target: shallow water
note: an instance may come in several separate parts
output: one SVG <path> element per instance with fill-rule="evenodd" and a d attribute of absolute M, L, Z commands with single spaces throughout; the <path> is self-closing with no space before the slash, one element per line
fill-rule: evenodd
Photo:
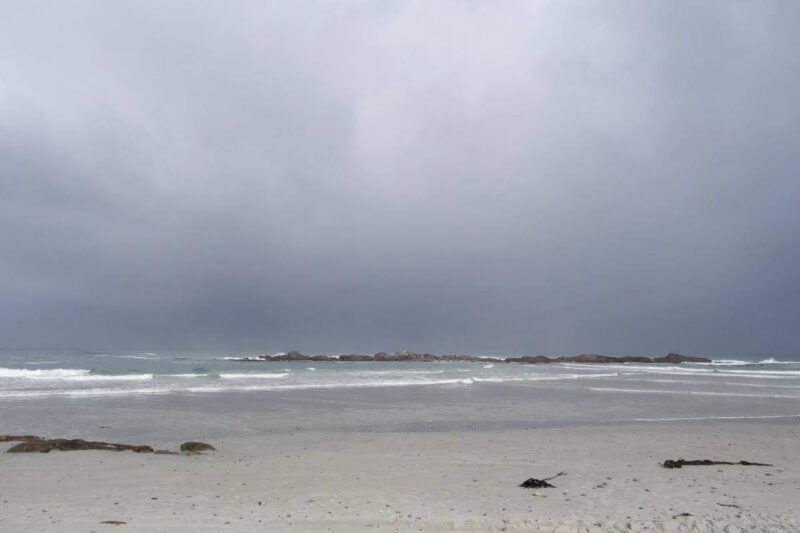
<path fill-rule="evenodd" d="M 20 433 L 153 442 L 292 431 L 421 431 L 507 429 L 663 422 L 700 423 L 749 420 L 796 424 L 800 421 L 800 363 L 789 360 L 719 361 L 712 364 L 569 364 L 525 365 L 510 363 L 240 362 L 230 358 L 256 354 L 159 352 L 86 353 L 82 352 L 7 351 L 0 354 L 0 433 Z"/>

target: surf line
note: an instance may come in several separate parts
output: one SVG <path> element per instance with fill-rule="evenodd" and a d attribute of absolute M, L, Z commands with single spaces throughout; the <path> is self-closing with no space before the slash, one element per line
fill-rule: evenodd
<path fill-rule="evenodd" d="M 705 396 L 747 397 L 760 398 L 777 398 L 800 399 L 800 396 L 773 394 L 775 395 L 763 394 L 739 393 L 711 392 L 705 391 L 658 390 L 634 389 L 608 388 L 592 387 L 588 390 L 599 392 L 640 393 L 647 394 L 677 394 Z"/>
<path fill-rule="evenodd" d="M 638 418 L 632 419 L 632 421 L 639 422 L 653 422 L 686 421 L 717 420 L 764 419 L 800 418 L 800 414 L 793 414 L 791 415 L 767 415 L 745 416 L 727 416 L 705 417 L 686 417 L 664 418 Z M 613 422 L 624 422 L 629 420 L 616 420 Z"/>

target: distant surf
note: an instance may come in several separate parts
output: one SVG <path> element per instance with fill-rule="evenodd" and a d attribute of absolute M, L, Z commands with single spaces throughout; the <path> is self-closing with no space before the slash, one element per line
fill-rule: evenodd
<path fill-rule="evenodd" d="M 282 361 L 276 366 L 272 361 L 245 359 L 257 357 L 250 354 L 139 351 L 135 352 L 0 352 L 0 401 L 35 401 L 48 398 L 101 398 L 237 394 L 300 394 L 304 391 L 425 387 L 461 394 L 468 390 L 477 395 L 499 387 L 514 387 L 526 390 L 541 402 L 553 394 L 592 394 L 615 395 L 620 398 L 633 394 L 658 396 L 764 398 L 795 400 L 800 389 L 800 365 L 795 358 L 754 358 L 750 361 L 730 358 L 676 364 L 631 362 L 550 362 L 546 364 L 527 364 L 524 357 L 514 364 L 478 357 L 471 360 L 433 360 L 429 357 L 403 353 L 391 357 L 401 360 L 368 361 L 333 358 L 326 360 L 291 360 L 291 352 L 273 354 Z"/>

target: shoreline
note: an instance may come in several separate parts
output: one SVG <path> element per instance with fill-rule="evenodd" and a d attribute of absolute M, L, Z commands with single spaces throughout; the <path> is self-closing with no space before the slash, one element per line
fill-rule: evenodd
<path fill-rule="evenodd" d="M 0 455 L 0 469 L 4 483 L 0 484 L 0 529 L 12 531 L 110 530 L 121 526 L 126 531 L 185 531 L 190 523 L 193 531 L 420 531 L 612 531 L 617 530 L 694 531 L 796 531 L 800 526 L 795 502 L 800 501 L 800 460 L 795 452 L 800 434 L 797 425 L 741 424 L 696 426 L 683 424 L 471 432 L 389 433 L 339 433 L 310 431 L 216 439 L 211 442 L 219 451 L 197 456 L 145 456 L 129 452 L 82 451 Z M 664 460 L 681 458 L 764 462 L 775 466 L 691 466 L 670 470 L 659 466 Z M 525 490 L 517 486 L 528 477 L 545 478 L 563 471 L 567 474 L 552 481 L 555 488 Z M 100 524 L 104 521 L 123 521 L 125 525 Z"/>

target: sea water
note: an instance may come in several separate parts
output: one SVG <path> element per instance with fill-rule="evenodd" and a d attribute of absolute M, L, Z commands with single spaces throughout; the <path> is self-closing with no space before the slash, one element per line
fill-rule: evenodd
<path fill-rule="evenodd" d="M 711 363 L 655 364 L 542 364 L 442 362 L 244 362 L 240 359 L 258 354 L 215 352 L 105 352 L 22 350 L 0 351 L 0 433 L 30 433 L 43 435 L 151 442 L 295 431 L 425 431 L 503 429 L 590 425 L 751 420 L 795 424 L 800 422 L 800 358 L 719 359 Z"/>

